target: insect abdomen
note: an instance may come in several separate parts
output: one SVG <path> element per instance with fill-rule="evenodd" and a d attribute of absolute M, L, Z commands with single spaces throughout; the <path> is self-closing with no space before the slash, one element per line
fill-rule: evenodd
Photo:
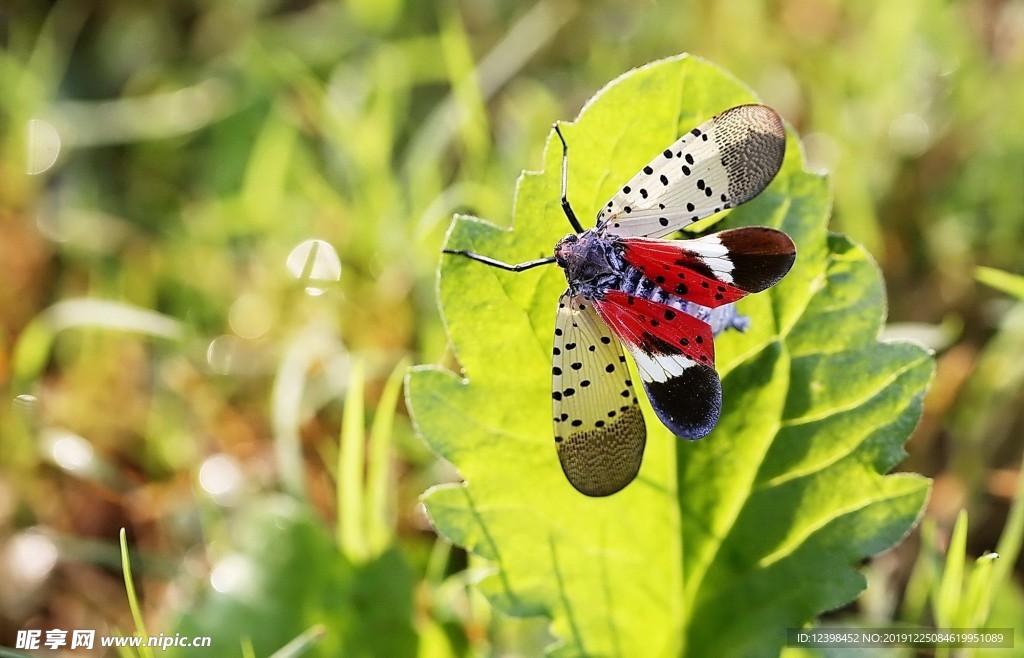
<path fill-rule="evenodd" d="M 620 290 L 628 294 L 672 307 L 707 323 L 711 326 L 712 332 L 715 336 L 727 329 L 745 331 L 749 324 L 749 318 L 738 313 L 734 304 L 726 304 L 713 309 L 691 302 L 663 290 L 637 268 L 623 261 L 622 265 Z"/>

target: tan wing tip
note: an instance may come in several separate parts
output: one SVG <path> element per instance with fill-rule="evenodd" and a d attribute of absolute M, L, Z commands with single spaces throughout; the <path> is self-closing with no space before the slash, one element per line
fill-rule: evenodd
<path fill-rule="evenodd" d="M 785 129 L 781 118 L 774 109 L 763 105 L 742 105 L 727 110 L 716 118 L 712 131 L 714 139 L 720 150 L 722 164 L 727 169 L 729 180 L 729 200 L 734 206 L 746 202 L 761 192 L 771 181 L 780 169 L 785 155 L 786 145 Z"/>
<path fill-rule="evenodd" d="M 781 117 L 772 107 L 761 104 L 748 104 L 733 107 L 721 113 L 716 119 L 726 122 L 724 124 L 742 125 L 753 131 L 773 136 L 785 140 L 785 128 Z"/>
<path fill-rule="evenodd" d="M 632 406 L 625 412 L 621 413 L 615 421 L 601 428 L 580 431 L 569 435 L 558 443 L 558 455 L 564 473 L 570 484 L 580 492 L 590 497 L 604 497 L 618 492 L 634 480 L 640 468 L 646 440 L 646 431 L 642 414 L 638 406 Z"/>

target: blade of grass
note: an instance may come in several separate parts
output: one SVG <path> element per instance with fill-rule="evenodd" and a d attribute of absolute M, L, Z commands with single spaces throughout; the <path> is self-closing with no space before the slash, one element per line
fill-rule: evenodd
<path fill-rule="evenodd" d="M 128 551 L 126 529 L 122 527 L 119 534 L 119 539 L 121 551 L 121 564 L 129 606 L 136 629 L 137 636 L 144 638 L 149 638 L 143 619 L 131 571 L 130 557 Z M 145 646 L 145 640 L 140 648 L 140 654 L 147 658 L 153 658 L 153 653 L 150 647 Z"/>
<path fill-rule="evenodd" d="M 937 627 L 953 627 L 957 618 L 963 590 L 963 580 L 966 552 L 966 541 L 968 521 L 966 510 L 961 510 L 955 522 L 946 553 L 945 564 L 939 581 L 934 603 L 934 610 Z"/>
<path fill-rule="evenodd" d="M 128 647 L 116 647 L 116 654 L 122 658 L 138 658 L 138 653 L 140 652 L 134 651 Z M 125 637 L 118 632 L 113 633 L 118 637 Z"/>
<path fill-rule="evenodd" d="M 466 163 L 472 166 L 485 161 L 490 142 L 487 115 L 468 35 L 458 11 L 447 10 L 441 12 L 439 19 L 440 24 L 439 45 L 449 75 L 452 91 L 460 121 L 461 135 L 467 151 Z"/>
<path fill-rule="evenodd" d="M 934 590 L 939 571 L 939 559 L 936 539 L 937 531 L 934 518 L 926 517 L 921 521 L 920 534 L 920 546 L 904 594 L 900 617 L 906 621 L 919 624 L 924 623 L 930 599 L 930 593 Z"/>
<path fill-rule="evenodd" d="M 63 100 L 54 106 L 53 120 L 60 132 L 74 136 L 74 145 L 81 147 L 134 143 L 141 140 L 169 138 L 193 132 L 214 122 L 228 114 L 239 99 L 226 81 L 211 77 L 195 84 L 167 92 L 156 93 L 145 96 L 95 101 Z M 181 107 L 188 107 L 190 111 L 182 112 Z"/>
<path fill-rule="evenodd" d="M 957 623 L 960 628 L 982 628 L 987 616 L 986 602 L 990 599 L 993 588 L 993 566 L 998 562 L 1000 557 L 998 553 L 987 553 L 976 560 L 968 577 L 967 589 L 964 595 L 960 618 Z"/>
<path fill-rule="evenodd" d="M 270 658 L 294 658 L 302 655 L 307 652 L 322 640 L 326 633 L 326 629 L 324 625 L 320 624 L 316 624 L 297 636 L 280 649 L 271 654 Z"/>
<path fill-rule="evenodd" d="M 484 102 L 488 100 L 525 65 L 534 54 L 553 39 L 566 22 L 574 16 L 577 10 L 575 4 L 561 3 L 558 7 L 546 0 L 534 4 L 507 32 L 505 36 L 481 61 L 475 73 Z M 412 189 L 420 189 L 415 183 L 422 177 L 431 176 L 436 170 L 432 163 L 436 163 L 450 144 L 464 116 L 456 111 L 457 101 L 453 90 L 419 126 L 402 160 L 401 169 L 413 182 Z"/>
<path fill-rule="evenodd" d="M 979 605 L 980 620 L 978 624 L 982 624 L 988 619 L 995 593 L 999 588 L 1007 585 L 1011 577 L 1013 566 L 1016 562 L 1021 550 L 1021 546 L 1024 541 L 1024 459 L 1022 461 L 1018 474 L 1018 486 L 1003 530 L 996 548 L 996 553 L 1001 557 L 992 564 L 991 584 Z"/>
<path fill-rule="evenodd" d="M 299 429 L 302 418 L 302 400 L 307 387 L 308 373 L 312 365 L 333 359 L 347 359 L 345 348 L 335 334 L 316 326 L 310 326 L 289 341 L 275 377 L 271 403 L 276 465 L 282 487 L 288 494 L 299 500 L 305 499 L 305 470 Z"/>
<path fill-rule="evenodd" d="M 172 317 L 132 305 L 108 300 L 85 298 L 74 298 L 57 302 L 41 313 L 25 328 L 14 347 L 12 377 L 14 391 L 23 392 L 28 390 L 28 382 L 37 381 L 51 354 L 58 334 L 67 329 L 104 329 L 134 333 L 160 339 L 180 341 L 184 334 L 184 325 Z"/>
<path fill-rule="evenodd" d="M 1015 302 L 1005 313 L 999 322 L 997 331 L 984 346 L 947 419 L 947 426 L 953 438 L 950 468 L 962 481 L 966 490 L 975 491 L 983 488 L 985 475 L 996 460 L 1000 449 L 1019 438 L 1014 432 L 1015 422 L 1019 412 L 1020 391 L 1024 389 L 1024 361 L 1017 357 L 1024 349 L 1024 302 Z"/>
<path fill-rule="evenodd" d="M 285 191 L 288 175 L 291 168 L 297 137 L 294 127 L 282 118 L 284 112 L 278 111 L 269 114 L 253 146 L 249 161 L 241 194 L 242 202 L 246 209 L 261 225 L 277 216 Z"/>
<path fill-rule="evenodd" d="M 402 392 L 405 373 L 409 365 L 409 359 L 403 358 L 394 369 L 383 389 L 371 427 L 369 441 L 369 463 L 367 467 L 366 500 L 365 516 L 368 547 L 374 555 L 383 551 L 391 541 L 393 522 L 393 503 L 390 484 L 390 454 L 393 436 L 393 426 L 399 398 Z"/>
<path fill-rule="evenodd" d="M 36 36 L 24 68 L 25 74 L 10 96 L 22 103 L 27 99 L 36 102 L 43 101 L 38 94 L 45 94 L 47 103 L 53 96 L 58 96 L 57 91 L 66 74 L 73 51 L 67 44 L 75 43 L 92 10 L 86 4 L 70 1 L 64 1 L 53 4 Z M 18 35 L 8 35 L 9 44 L 18 42 Z M 17 29 L 18 25 L 15 21 L 13 29 Z"/>
<path fill-rule="evenodd" d="M 364 402 L 364 364 L 360 359 L 352 364 L 342 420 L 337 478 L 338 543 L 343 554 L 353 561 L 361 560 L 366 554 L 366 538 L 364 533 L 363 510 L 365 447 L 364 425 L 365 421 Z"/>
<path fill-rule="evenodd" d="M 1018 299 L 1024 300 L 1024 277 L 997 269 L 988 267 L 981 266 L 975 268 L 975 277 L 978 281 Z"/>
<path fill-rule="evenodd" d="M 1023 459 L 1018 471 L 1018 485 L 995 553 L 979 558 L 976 569 L 978 581 L 985 580 L 984 586 L 979 584 L 978 598 L 975 603 L 972 620 L 979 627 L 987 622 L 995 592 L 1005 585 L 1020 552 L 1024 534 L 1024 461 Z M 990 267 L 976 267 L 975 278 L 979 281 L 1024 301 L 1024 277 Z M 1011 390 L 1019 389 L 1019 382 L 1012 378 Z M 1007 320 L 1005 325 L 1016 326 L 1015 322 Z M 1006 377 L 1000 378 L 1005 383 Z"/>

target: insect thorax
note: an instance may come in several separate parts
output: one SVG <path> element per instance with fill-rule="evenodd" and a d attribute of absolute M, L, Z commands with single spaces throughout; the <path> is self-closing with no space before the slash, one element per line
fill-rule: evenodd
<path fill-rule="evenodd" d="M 594 228 L 579 234 L 569 234 L 556 244 L 554 252 L 557 264 L 563 268 L 567 280 L 572 291 L 588 299 L 592 299 L 602 291 L 619 288 L 626 268 L 633 269 L 623 258 L 619 249 L 606 237 L 600 234 Z"/>

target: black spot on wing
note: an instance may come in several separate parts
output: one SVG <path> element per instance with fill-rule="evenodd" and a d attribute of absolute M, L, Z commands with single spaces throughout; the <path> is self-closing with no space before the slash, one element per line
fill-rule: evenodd
<path fill-rule="evenodd" d="M 678 346 L 668 342 L 663 339 L 648 332 L 643 332 L 639 344 L 640 348 L 646 353 L 650 355 L 677 355 L 684 353 Z"/>
<path fill-rule="evenodd" d="M 670 379 L 665 382 L 644 381 L 644 385 L 655 412 L 664 425 L 678 437 L 692 440 L 702 438 L 713 430 L 717 423 L 721 412 L 722 398 L 721 384 L 717 372 L 711 367 L 695 365 L 684 370 L 681 375 Z"/>

